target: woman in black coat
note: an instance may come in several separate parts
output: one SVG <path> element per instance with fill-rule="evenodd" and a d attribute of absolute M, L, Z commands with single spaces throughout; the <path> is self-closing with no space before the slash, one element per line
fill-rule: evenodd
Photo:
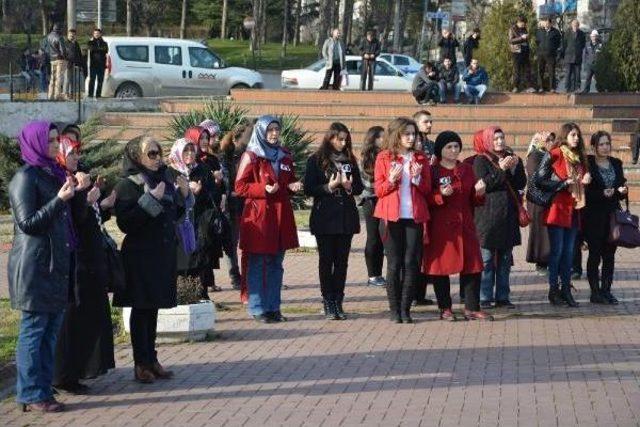
<path fill-rule="evenodd" d="M 346 319 L 342 305 L 348 265 L 348 259 L 353 235 L 360 232 L 360 220 L 354 196 L 362 194 L 363 187 L 357 162 L 353 153 L 351 137 L 347 127 L 341 123 L 332 123 L 316 153 L 308 159 L 304 182 L 305 194 L 313 198 L 313 206 L 310 218 L 310 231 L 316 238 L 319 256 L 319 273 L 322 295 L 327 319 L 342 320 Z"/>
<path fill-rule="evenodd" d="M 546 275 L 546 272 L 550 247 L 548 232 L 546 227 L 543 222 L 542 217 L 545 208 L 527 200 L 527 209 L 531 218 L 531 222 L 529 225 L 529 236 L 527 244 L 526 262 L 536 264 L 536 271 L 540 274 Z M 528 178 L 532 178 L 545 153 L 555 146 L 555 134 L 548 132 L 538 132 L 533 137 L 527 155 L 525 168 Z"/>
<path fill-rule="evenodd" d="M 587 275 L 591 291 L 590 302 L 595 303 L 610 304 L 615 305 L 619 302 L 610 292 L 613 280 L 616 247 L 608 242 L 610 230 L 610 214 L 620 208 L 620 200 L 629 196 L 623 171 L 622 161 L 611 156 L 611 135 L 603 130 L 592 134 L 591 141 L 592 150 L 595 155 L 588 155 L 589 170 L 593 180 L 585 187 L 586 203 L 583 213 L 583 234 L 589 249 L 587 264 Z M 598 269 L 602 262 L 601 274 Z"/>
<path fill-rule="evenodd" d="M 53 384 L 56 389 L 61 389 L 74 394 L 83 394 L 87 392 L 88 387 L 80 383 L 79 379 L 94 378 L 115 367 L 111 314 L 107 290 L 108 276 L 105 246 L 105 237 L 101 229 L 103 223 L 110 218 L 109 210 L 113 207 L 115 200 L 115 191 L 108 198 L 101 198 L 100 182 L 96 182 L 92 187 L 76 192 L 71 202 L 74 223 L 78 237 L 78 243 L 76 251 L 75 278 L 73 289 L 73 298 L 67 306 L 57 345 Z M 79 129 L 74 127 L 71 131 L 63 131 L 60 141 L 60 151 L 57 162 L 69 173 L 90 180 L 89 175 L 83 174 L 76 174 L 80 155 Z"/>
<path fill-rule="evenodd" d="M 189 194 L 188 180 L 180 176 L 172 180 L 162 162 L 162 152 L 158 143 L 152 138 L 144 136 L 130 140 L 125 149 L 123 167 L 123 177 L 116 186 L 115 212 L 118 226 L 125 234 L 121 252 L 126 276 L 126 289 L 122 292 L 116 292 L 113 301 L 115 306 L 132 307 L 130 321 L 131 337 L 135 367 L 134 374 L 136 380 L 143 383 L 153 382 L 157 378 L 164 379 L 172 377 L 172 372 L 165 370 L 158 361 L 155 346 L 158 308 L 171 308 L 176 306 L 177 248 L 178 242 L 176 230 L 177 219 L 184 213 L 185 200 Z"/>
<path fill-rule="evenodd" d="M 483 180 L 486 186 L 485 204 L 475 209 L 475 223 L 480 243 L 484 267 L 482 275 L 480 300 L 482 308 L 490 308 L 494 300 L 496 307 L 515 308 L 509 299 L 509 278 L 512 262 L 513 247 L 521 244 L 518 215 L 519 191 L 523 190 L 526 184 L 526 177 L 522 160 L 506 147 L 502 130 L 496 127 L 489 127 L 483 131 L 483 145 L 475 159 L 473 169 L 477 178 Z"/>

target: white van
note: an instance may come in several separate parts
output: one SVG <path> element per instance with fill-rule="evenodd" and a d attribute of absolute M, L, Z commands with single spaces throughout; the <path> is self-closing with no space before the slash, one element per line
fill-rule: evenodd
<path fill-rule="evenodd" d="M 106 71 L 102 91 L 102 97 L 117 97 L 121 98 L 142 97 L 204 95 L 227 95 L 232 88 L 263 88 L 263 79 L 259 73 L 248 69 L 236 67 L 228 67 L 220 57 L 203 44 L 195 41 L 167 38 L 127 37 L 103 37 L 109 48 Z"/>

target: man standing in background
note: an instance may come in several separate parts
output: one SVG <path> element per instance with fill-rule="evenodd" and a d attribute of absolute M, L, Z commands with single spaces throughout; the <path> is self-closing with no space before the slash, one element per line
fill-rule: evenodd
<path fill-rule="evenodd" d="M 67 57 L 65 43 L 64 39 L 60 32 L 62 27 L 56 23 L 47 37 L 47 41 L 46 43 L 51 65 L 51 73 L 48 91 L 48 100 L 62 100 L 64 96 L 63 89 L 64 78 L 67 66 Z"/>
<path fill-rule="evenodd" d="M 375 35 L 373 31 L 367 31 L 360 47 L 360 51 L 362 56 L 362 67 L 360 89 L 364 92 L 368 77 L 368 80 L 367 90 L 371 91 L 373 89 L 373 85 L 375 70 L 376 59 L 380 53 L 380 43 Z"/>
<path fill-rule="evenodd" d="M 95 95 L 96 98 L 100 98 L 106 65 L 106 59 L 108 51 L 107 43 L 102 39 L 102 30 L 96 27 L 93 32 L 93 36 L 88 43 L 89 69 L 90 78 L 89 81 L 88 97 L 91 98 Z"/>

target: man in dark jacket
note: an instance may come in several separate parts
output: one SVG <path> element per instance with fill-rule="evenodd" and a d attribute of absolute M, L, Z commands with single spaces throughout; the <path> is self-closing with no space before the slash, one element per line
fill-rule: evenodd
<path fill-rule="evenodd" d="M 439 83 L 440 99 L 440 103 L 446 103 L 447 92 L 453 92 L 455 102 L 459 103 L 461 89 L 459 83 L 459 73 L 457 67 L 455 66 L 450 58 L 445 58 L 440 69 L 440 79 Z"/>
<path fill-rule="evenodd" d="M 530 50 L 530 44 L 526 18 L 521 15 L 517 17 L 515 25 L 510 28 L 508 33 L 510 50 L 512 55 L 513 65 L 513 87 L 512 92 L 517 93 L 520 89 L 520 85 L 523 83 L 528 87 L 527 92 L 533 92 L 531 81 Z"/>
<path fill-rule="evenodd" d="M 440 49 L 440 56 L 439 58 L 441 62 L 446 58 L 450 58 L 456 64 L 456 50 L 459 46 L 459 42 L 447 28 L 442 31 L 442 36 L 439 41 L 438 45 Z"/>
<path fill-rule="evenodd" d="M 84 84 L 84 61 L 83 61 L 81 49 L 77 41 L 75 29 L 69 29 L 66 43 L 68 64 L 65 74 L 64 87 L 64 93 L 68 96 L 75 91 L 74 82 L 80 82 L 80 93 Z"/>
<path fill-rule="evenodd" d="M 96 27 L 93 32 L 93 36 L 88 43 L 89 69 L 90 75 L 88 97 L 93 97 L 95 92 L 95 98 L 100 98 L 106 65 L 106 59 L 108 52 L 108 48 L 107 44 L 102 37 L 102 30 Z"/>
<path fill-rule="evenodd" d="M 562 38 L 560 31 L 553 27 L 552 18 L 548 17 L 542 21 L 542 26 L 538 29 L 536 33 L 538 69 L 538 92 L 548 91 L 555 92 L 556 88 L 556 80 L 555 75 L 556 61 Z"/>
<path fill-rule="evenodd" d="M 480 28 L 475 28 L 472 33 L 465 41 L 463 47 L 463 52 L 465 67 L 469 66 L 473 57 L 473 51 L 479 47 L 480 35 Z"/>
<path fill-rule="evenodd" d="M 373 85 L 375 70 L 376 59 L 380 53 L 380 43 L 375 35 L 373 31 L 367 31 L 366 36 L 361 43 L 360 50 L 362 57 L 362 67 L 360 89 L 364 91 L 368 78 L 367 90 L 371 91 L 373 89 Z"/>
<path fill-rule="evenodd" d="M 47 37 L 46 43 L 51 64 L 51 73 L 48 91 L 48 100 L 62 99 L 63 95 L 63 87 L 65 71 L 67 67 L 67 56 L 65 42 L 63 37 L 60 32 L 61 28 L 60 24 L 54 24 L 52 30 Z"/>
<path fill-rule="evenodd" d="M 580 77 L 583 52 L 586 44 L 586 38 L 584 32 L 579 29 L 579 21 L 575 19 L 571 21 L 571 28 L 564 33 L 562 48 L 562 55 L 564 59 L 566 80 L 565 83 L 567 93 L 580 90 Z"/>
<path fill-rule="evenodd" d="M 590 41 L 586 43 L 583 53 L 582 62 L 587 72 L 585 83 L 582 93 L 589 93 L 592 79 L 595 73 L 595 63 L 599 54 L 602 50 L 602 44 L 599 39 L 599 35 L 598 31 L 594 29 L 590 35 Z"/>
<path fill-rule="evenodd" d="M 439 75 L 435 65 L 431 62 L 426 62 L 424 65 L 415 76 L 412 85 L 412 94 L 416 100 L 421 105 L 434 105 L 439 98 L 439 89 L 438 85 L 439 81 Z"/>

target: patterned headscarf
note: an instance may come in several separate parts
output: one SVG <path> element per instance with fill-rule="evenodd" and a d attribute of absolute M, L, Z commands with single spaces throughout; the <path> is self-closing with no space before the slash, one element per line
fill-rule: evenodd
<path fill-rule="evenodd" d="M 193 145 L 195 149 L 195 144 L 190 140 L 184 139 L 186 138 L 182 138 L 175 141 L 171 149 L 169 157 L 172 167 L 184 175 L 188 177 L 195 164 L 189 166 L 184 162 L 183 155 L 185 148 L 189 145 Z"/>
<path fill-rule="evenodd" d="M 533 136 L 531 140 L 527 151 L 527 155 L 531 154 L 536 149 L 546 151 L 546 143 L 550 136 L 551 136 L 551 132 L 545 131 L 539 131 L 541 132 L 536 132 Z"/>
<path fill-rule="evenodd" d="M 220 124 L 216 121 L 211 119 L 207 119 L 198 125 L 208 131 L 210 136 L 219 135 L 221 132 L 221 128 Z"/>
<path fill-rule="evenodd" d="M 277 123 L 281 127 L 281 123 L 279 119 L 273 116 L 266 115 L 258 118 L 257 122 L 255 123 L 251 137 L 246 149 L 246 151 L 252 152 L 259 157 L 270 161 L 276 176 L 279 174 L 281 160 L 286 156 L 286 152 L 282 148 L 279 141 L 275 144 L 270 144 L 267 140 L 266 134 L 268 126 L 273 123 Z"/>
<path fill-rule="evenodd" d="M 63 168 L 67 169 L 66 162 L 68 155 L 74 151 L 80 151 L 81 142 L 70 138 L 69 136 L 61 136 L 59 143 L 59 152 L 56 158 L 56 160 Z"/>

